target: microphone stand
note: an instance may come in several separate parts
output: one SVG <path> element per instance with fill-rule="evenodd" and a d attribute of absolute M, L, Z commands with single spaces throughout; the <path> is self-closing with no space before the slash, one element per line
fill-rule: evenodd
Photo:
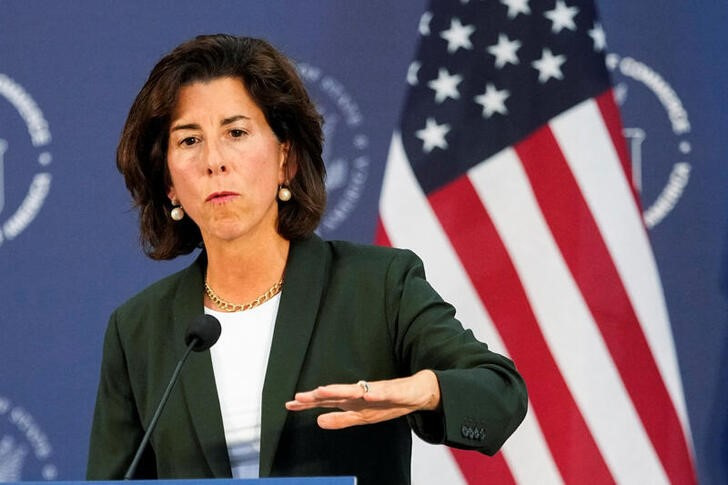
<path fill-rule="evenodd" d="M 123 478 L 125 480 L 130 480 L 134 474 L 139 461 L 160 416 L 163 409 L 176 382 L 182 367 L 192 350 L 200 341 L 200 337 L 194 337 L 188 345 L 185 353 L 178 363 L 156 410 L 149 424 L 135 455 Z"/>

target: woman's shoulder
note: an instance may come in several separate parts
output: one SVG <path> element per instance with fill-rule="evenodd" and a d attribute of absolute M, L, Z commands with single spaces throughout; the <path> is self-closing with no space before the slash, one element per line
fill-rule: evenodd
<path fill-rule="evenodd" d="M 419 257 L 412 251 L 408 249 L 396 248 L 339 240 L 329 240 L 325 242 L 331 255 L 331 262 L 333 271 L 342 271 L 363 276 L 373 276 L 378 275 L 383 276 L 409 273 L 414 269 L 416 273 L 424 272 L 423 264 Z"/>
<path fill-rule="evenodd" d="M 386 264 L 390 264 L 393 260 L 398 260 L 419 261 L 419 259 L 411 250 L 398 248 L 359 243 L 350 241 L 340 240 L 328 240 L 324 242 L 329 246 L 331 252 L 335 258 L 342 259 L 360 260 L 367 263 L 372 264 L 379 262 Z"/>
<path fill-rule="evenodd" d="M 162 278 L 150 284 L 129 298 L 116 308 L 115 313 L 119 316 L 124 317 L 132 315 L 137 315 L 148 314 L 162 308 L 171 308 L 178 293 L 179 288 L 184 285 L 188 285 L 191 279 L 195 279 L 197 274 L 201 272 L 198 267 L 200 263 L 199 259 L 186 267 Z"/>

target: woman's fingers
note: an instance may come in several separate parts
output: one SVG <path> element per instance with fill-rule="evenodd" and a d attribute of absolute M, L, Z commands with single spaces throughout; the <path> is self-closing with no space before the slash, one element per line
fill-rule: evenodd
<path fill-rule="evenodd" d="M 288 410 L 297 411 L 316 408 L 336 408 L 345 409 L 349 405 L 356 402 L 352 400 L 326 400 L 306 402 L 300 401 L 296 399 L 286 403 L 286 407 Z"/>
<path fill-rule="evenodd" d="M 341 429 L 353 426 L 372 424 L 389 420 L 408 414 L 412 410 L 407 408 L 393 407 L 395 408 L 379 408 L 375 409 L 369 408 L 358 411 L 349 411 L 331 412 L 320 415 L 317 419 L 318 425 L 324 429 Z"/>
<path fill-rule="evenodd" d="M 351 411 L 345 411 L 341 412 L 332 412 L 323 414 L 317 417 L 317 424 L 322 428 L 331 430 L 344 428 L 357 425 L 365 424 L 358 413 Z"/>
<path fill-rule="evenodd" d="M 311 391 L 296 393 L 295 400 L 302 402 L 311 402 L 333 400 L 362 399 L 365 393 L 362 387 L 357 384 L 332 384 L 334 385 L 321 386 Z"/>
<path fill-rule="evenodd" d="M 317 408 L 336 408 L 341 410 L 320 415 L 317 420 L 321 427 L 327 429 L 338 429 L 350 426 L 374 423 L 396 418 L 421 409 L 437 409 L 440 400 L 439 387 L 435 374 L 431 371 L 427 370 L 406 378 L 368 382 L 360 381 L 354 384 L 336 384 L 319 387 L 310 391 L 296 393 L 293 400 L 286 403 L 286 409 L 293 411 L 300 411 Z"/>
<path fill-rule="evenodd" d="M 323 407 L 328 408 L 333 407 L 337 407 L 348 402 L 356 401 L 362 399 L 363 392 L 359 386 L 345 385 L 332 385 L 320 387 L 311 391 L 296 393 L 293 400 L 286 403 L 286 408 L 290 410 L 301 410 L 310 409 L 316 407 Z M 357 393 L 355 387 L 359 389 Z"/>

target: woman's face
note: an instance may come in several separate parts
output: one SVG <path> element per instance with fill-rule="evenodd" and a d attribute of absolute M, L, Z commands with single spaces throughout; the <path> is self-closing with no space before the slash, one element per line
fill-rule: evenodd
<path fill-rule="evenodd" d="M 285 166 L 288 144 L 279 142 L 260 109 L 251 98 L 242 81 L 236 78 L 224 77 L 205 82 L 197 82 L 181 88 L 171 120 L 167 154 L 167 161 L 172 183 L 168 193 L 169 198 L 178 200 L 186 213 L 199 227 L 206 245 L 219 241 L 230 241 L 245 237 L 262 238 L 277 234 L 276 230 L 278 210 L 276 198 L 278 185 L 285 182 Z"/>

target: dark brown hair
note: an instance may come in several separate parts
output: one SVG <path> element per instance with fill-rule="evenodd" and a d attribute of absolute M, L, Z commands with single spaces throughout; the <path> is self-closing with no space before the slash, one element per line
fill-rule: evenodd
<path fill-rule="evenodd" d="M 286 169 L 295 176 L 288 183 L 293 196 L 289 202 L 279 202 L 278 231 L 285 239 L 294 240 L 309 236 L 317 226 L 325 208 L 325 168 L 322 158 L 322 121 L 291 61 L 264 40 L 219 34 L 199 36 L 180 45 L 158 62 L 132 105 L 123 130 L 117 151 L 117 165 L 140 213 L 140 238 L 145 251 L 152 259 L 170 259 L 190 252 L 202 242 L 200 230 L 188 216 L 178 223 L 170 219 L 169 212 L 171 207 L 167 195 L 171 183 L 166 160 L 169 126 L 180 88 L 191 83 L 223 77 L 233 77 L 241 80 L 280 142 L 288 142 L 290 146 Z"/>

